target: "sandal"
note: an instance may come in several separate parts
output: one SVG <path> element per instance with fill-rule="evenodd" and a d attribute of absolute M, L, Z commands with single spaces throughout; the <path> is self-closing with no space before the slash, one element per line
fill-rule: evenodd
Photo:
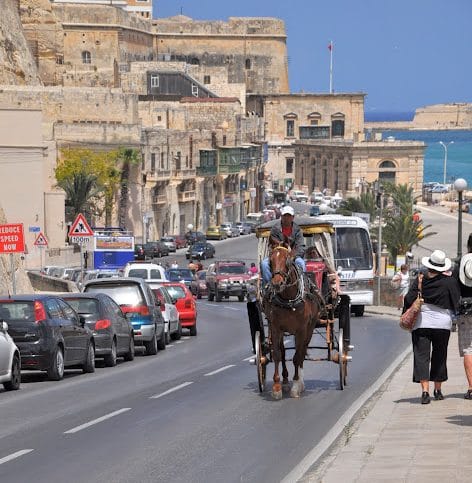
<path fill-rule="evenodd" d="M 464 399 L 472 400 L 472 389 L 469 389 L 465 395 L 464 394 Z"/>

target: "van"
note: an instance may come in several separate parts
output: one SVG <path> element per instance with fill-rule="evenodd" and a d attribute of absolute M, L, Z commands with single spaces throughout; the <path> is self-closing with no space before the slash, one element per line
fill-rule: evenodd
<path fill-rule="evenodd" d="M 130 262 L 125 265 L 123 275 L 125 277 L 134 277 L 143 279 L 147 281 L 168 281 L 166 276 L 164 267 L 158 264 L 150 262 L 144 262 L 137 261 L 133 262 Z"/>

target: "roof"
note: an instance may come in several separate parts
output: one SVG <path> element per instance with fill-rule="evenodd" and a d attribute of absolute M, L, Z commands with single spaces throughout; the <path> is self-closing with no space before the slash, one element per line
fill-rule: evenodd
<path fill-rule="evenodd" d="M 294 220 L 295 223 L 300 226 L 305 236 L 310 235 L 317 233 L 321 233 L 325 232 L 334 233 L 333 223 L 313 217 L 305 216 L 299 216 L 297 215 Z M 256 236 L 259 238 L 265 238 L 269 237 L 271 229 L 279 220 L 275 219 L 261 224 L 257 226 L 256 231 Z"/>

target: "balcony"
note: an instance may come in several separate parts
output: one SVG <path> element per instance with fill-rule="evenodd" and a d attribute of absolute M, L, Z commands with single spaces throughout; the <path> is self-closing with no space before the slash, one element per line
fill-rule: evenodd
<path fill-rule="evenodd" d="M 178 202 L 191 202 L 196 200 L 196 192 L 194 191 L 184 191 L 182 192 L 178 192 Z"/>
<path fill-rule="evenodd" d="M 206 177 L 215 176 L 217 173 L 217 167 L 215 166 L 199 166 L 201 167 L 196 167 L 196 174 L 197 176 Z"/>
<path fill-rule="evenodd" d="M 167 181 L 170 179 L 171 175 L 171 171 L 169 170 L 164 170 L 158 169 L 160 170 L 151 171 L 147 171 L 146 174 L 146 182 L 150 182 Z"/>
<path fill-rule="evenodd" d="M 165 195 L 157 195 L 152 197 L 152 203 L 153 205 L 157 205 L 166 204 L 167 202 L 167 196 Z"/>
<path fill-rule="evenodd" d="M 196 174 L 196 172 L 195 168 L 186 168 L 182 169 L 175 169 L 172 171 L 172 175 L 174 179 L 182 180 L 183 179 L 191 179 L 195 178 Z"/>

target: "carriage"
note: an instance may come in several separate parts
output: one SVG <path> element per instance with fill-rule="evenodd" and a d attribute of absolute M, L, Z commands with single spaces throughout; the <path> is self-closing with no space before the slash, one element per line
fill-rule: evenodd
<path fill-rule="evenodd" d="M 339 381 L 339 388 L 343 390 L 346 384 L 348 362 L 352 359 L 348 352 L 353 349 L 350 339 L 350 300 L 348 295 L 339 294 L 339 283 L 333 253 L 333 237 L 335 229 L 330 222 L 311 217 L 297 216 L 295 221 L 301 229 L 304 237 L 306 248 L 305 252 L 306 274 L 311 282 L 308 282 L 319 298 L 321 307 L 312 330 L 308 337 L 309 342 L 316 333 L 316 341 L 323 341 L 317 346 L 307 342 L 303 359 L 310 361 L 332 361 L 338 365 Z M 265 301 L 261 278 L 254 288 L 254 301 L 251 308 L 248 303 L 248 313 L 255 354 L 259 391 L 263 392 L 265 387 L 267 365 L 274 360 L 273 324 L 269 322 L 275 318 L 267 314 L 270 305 Z M 272 252 L 269 242 L 271 228 L 278 220 L 273 220 L 257 226 L 256 234 L 258 241 L 258 257 L 259 263 Z M 278 318 L 290 317 L 292 308 L 288 307 L 286 313 L 282 310 L 277 313 Z M 318 357 L 311 356 L 317 350 L 325 351 L 324 356 Z M 285 351 L 283 350 L 282 364 L 285 371 Z M 297 349 L 294 347 L 285 345 L 286 350 Z M 276 360 L 276 372 L 278 375 L 278 361 Z"/>

